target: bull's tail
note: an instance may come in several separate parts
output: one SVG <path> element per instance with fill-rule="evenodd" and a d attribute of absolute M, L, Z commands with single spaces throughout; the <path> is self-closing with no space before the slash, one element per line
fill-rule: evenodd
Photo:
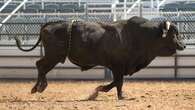
<path fill-rule="evenodd" d="M 19 37 L 13 37 L 15 38 L 17 47 L 22 51 L 27 52 L 31 51 L 37 47 L 41 40 L 41 34 L 38 40 L 34 46 L 32 48 L 28 49 L 23 49 L 21 46 L 21 41 L 17 38 Z"/>

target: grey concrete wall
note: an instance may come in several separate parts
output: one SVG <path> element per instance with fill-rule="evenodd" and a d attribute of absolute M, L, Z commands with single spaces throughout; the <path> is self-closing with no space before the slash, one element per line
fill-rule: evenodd
<path fill-rule="evenodd" d="M 104 68 L 100 69 L 92 69 L 88 71 L 81 72 L 79 68 L 77 69 L 58 69 L 56 68 L 49 72 L 47 76 L 48 78 L 57 79 L 104 79 Z M 148 68 L 140 71 L 131 76 L 131 77 L 127 76 L 126 78 L 173 78 L 174 76 L 174 68 Z M 29 69 L 21 68 L 0 68 L 0 78 L 36 78 L 37 76 L 37 72 L 35 68 L 27 68 Z M 15 66 L 24 67 L 22 66 L 29 67 L 35 67 L 35 62 L 41 57 L 0 57 L 0 67 L 11 67 Z M 39 48 L 31 52 L 25 53 L 27 52 L 22 52 L 18 50 L 14 47 L 9 47 L 11 48 L 0 48 L 0 56 L 16 56 L 14 55 L 21 56 L 29 56 L 34 55 L 39 56 L 40 52 Z M 174 57 L 158 57 L 148 66 L 174 66 Z M 195 68 L 180 68 L 176 71 L 178 71 L 178 77 L 181 78 L 195 78 Z M 178 60 L 178 65 L 181 66 L 195 66 L 195 57 L 191 56 L 189 57 L 179 57 Z M 188 48 L 184 51 L 177 53 L 180 55 L 195 55 L 195 48 Z M 78 67 L 73 64 L 67 60 L 65 64 L 58 64 L 57 67 Z"/>

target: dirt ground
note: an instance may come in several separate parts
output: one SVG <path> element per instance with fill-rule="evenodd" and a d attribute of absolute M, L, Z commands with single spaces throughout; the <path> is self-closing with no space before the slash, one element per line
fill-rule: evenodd
<path fill-rule="evenodd" d="M 123 88 L 124 96 L 127 97 L 123 100 L 117 100 L 116 94 L 116 90 L 114 87 L 109 93 L 100 93 L 97 99 L 93 101 L 86 100 L 96 87 L 101 84 L 106 84 L 110 82 L 96 81 L 49 81 L 48 89 L 41 94 L 35 94 L 31 95 L 30 91 L 35 82 L 33 81 L 17 82 L 19 81 L 0 81 L 0 110 L 195 110 L 195 81 L 125 81 Z"/>

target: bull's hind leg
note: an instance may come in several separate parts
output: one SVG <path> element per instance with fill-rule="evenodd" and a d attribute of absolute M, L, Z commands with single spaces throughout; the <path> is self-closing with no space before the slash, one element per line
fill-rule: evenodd
<path fill-rule="evenodd" d="M 47 58 L 49 57 L 43 57 L 43 58 L 36 62 L 36 64 L 38 71 L 38 78 L 37 82 L 33 88 L 32 87 L 31 93 L 39 92 L 43 92 L 46 88 L 47 86 L 47 82 L 46 75 L 50 70 L 54 68 L 56 64 L 61 60 L 55 57 Z"/>

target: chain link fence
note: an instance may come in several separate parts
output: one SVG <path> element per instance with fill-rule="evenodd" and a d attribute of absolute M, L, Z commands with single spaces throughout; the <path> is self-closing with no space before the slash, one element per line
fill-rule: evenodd
<path fill-rule="evenodd" d="M 34 44 L 38 38 L 41 26 L 45 23 L 48 22 L 52 22 L 62 20 L 60 21 L 65 21 L 77 20 L 91 22 L 101 22 L 110 23 L 114 21 L 114 19 L 119 20 L 124 19 L 124 13 L 122 12 L 108 13 L 91 13 L 86 12 L 84 13 L 50 13 L 44 14 L 38 13 L 40 14 L 16 14 L 9 20 L 5 23 L 3 23 L 0 27 L 0 45 L 15 45 L 15 42 L 14 37 L 16 36 L 20 38 L 23 42 L 24 44 L 29 45 Z M 161 22 L 167 20 L 171 21 L 176 24 L 179 30 L 179 31 L 183 37 L 183 40 L 188 44 L 194 44 L 195 42 L 195 12 L 191 11 L 185 12 L 158 12 L 154 11 L 154 12 L 150 11 L 146 11 L 139 9 L 137 9 L 130 13 L 127 13 L 127 19 L 132 17 L 135 16 L 142 16 L 150 20 L 157 22 Z M 6 16 L 7 15 L 4 14 L 0 15 L 0 21 L 2 21 Z"/>
<path fill-rule="evenodd" d="M 68 21 L 75 20 L 91 22 L 104 22 L 108 23 L 113 21 L 112 15 L 110 14 L 88 14 L 86 17 L 86 13 L 81 13 L 83 14 L 59 14 L 61 15 L 54 14 L 50 14 L 40 15 L 42 14 L 34 15 L 16 15 L 14 16 L 0 27 L 0 45 L 15 45 L 15 41 L 14 38 L 15 36 L 22 40 L 23 43 L 27 45 L 34 44 L 38 38 L 40 31 L 42 25 L 47 22 L 63 21 Z M 2 16 L 1 18 L 3 18 Z"/>

